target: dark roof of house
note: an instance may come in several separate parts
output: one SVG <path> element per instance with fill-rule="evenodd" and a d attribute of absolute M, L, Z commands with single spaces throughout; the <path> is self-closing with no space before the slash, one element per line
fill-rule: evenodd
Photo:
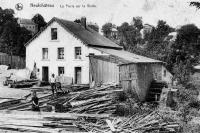
<path fill-rule="evenodd" d="M 122 49 L 122 47 L 121 47 L 105 37 L 99 34 L 99 33 L 88 27 L 84 28 L 80 23 L 77 23 L 75 22 L 62 19 L 61 19 L 54 17 L 54 18 L 50 20 L 44 29 L 37 34 L 27 43 L 24 45 L 26 46 L 33 40 L 43 32 L 51 23 L 55 21 L 59 23 L 62 27 L 73 35 L 77 38 L 79 39 L 85 44 L 92 47 L 100 47 L 118 49 Z"/>

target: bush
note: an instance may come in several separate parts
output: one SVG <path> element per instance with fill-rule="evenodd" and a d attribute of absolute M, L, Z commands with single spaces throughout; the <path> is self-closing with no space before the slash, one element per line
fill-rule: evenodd
<path fill-rule="evenodd" d="M 128 97 L 124 91 L 122 92 L 116 92 L 115 95 L 115 100 L 122 102 L 126 101 Z"/>
<path fill-rule="evenodd" d="M 200 109 L 200 101 L 195 100 L 192 100 L 187 104 L 192 108 Z"/>
<path fill-rule="evenodd" d="M 182 124 L 182 129 L 181 133 L 199 133 L 200 129 L 200 125 L 196 124 L 184 124 L 183 126 Z"/>

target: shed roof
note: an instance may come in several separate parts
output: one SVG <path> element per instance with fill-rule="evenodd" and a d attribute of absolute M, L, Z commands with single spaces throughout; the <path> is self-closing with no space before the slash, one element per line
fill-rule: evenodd
<path fill-rule="evenodd" d="M 142 56 L 132 53 L 128 52 L 124 50 L 107 49 L 106 49 L 104 48 L 94 48 L 105 53 L 118 57 L 124 60 L 124 62 L 120 64 L 124 64 L 137 63 L 164 63 L 161 61 L 157 60 Z"/>
<path fill-rule="evenodd" d="M 117 49 L 122 49 L 122 47 L 121 47 L 105 37 L 99 34 L 99 33 L 88 27 L 84 28 L 81 24 L 75 22 L 62 19 L 54 17 L 49 21 L 47 25 L 43 30 L 47 28 L 51 23 L 56 21 L 57 22 L 67 31 L 74 35 L 75 37 L 79 39 L 85 44 L 89 46 L 98 47 L 103 47 Z M 33 40 L 43 32 L 41 31 L 32 38 L 25 46 L 29 44 Z"/>

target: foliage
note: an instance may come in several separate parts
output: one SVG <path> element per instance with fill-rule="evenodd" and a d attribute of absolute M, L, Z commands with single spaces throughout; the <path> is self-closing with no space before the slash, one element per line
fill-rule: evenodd
<path fill-rule="evenodd" d="M 178 95 L 177 93 L 176 100 L 178 101 L 176 101 L 178 105 L 176 109 L 177 110 L 181 113 L 179 114 L 180 120 L 183 124 L 183 125 L 188 124 L 188 123 L 192 118 L 192 116 L 196 116 L 198 114 L 194 112 L 197 112 L 200 108 L 200 102 L 198 101 L 198 97 L 199 93 L 197 88 L 194 85 L 190 84 L 186 84 L 185 86 L 187 87 L 180 87 L 179 90 Z"/>
<path fill-rule="evenodd" d="M 111 23 L 107 23 L 103 25 L 102 28 L 103 35 L 108 38 L 111 36 L 112 28 L 113 28 L 113 24 Z"/>
<path fill-rule="evenodd" d="M 200 9 L 200 2 L 196 2 L 192 1 L 194 2 L 190 2 L 190 6 L 194 6 L 198 9 Z"/>
<path fill-rule="evenodd" d="M 142 17 L 138 17 L 140 16 L 136 17 L 133 17 L 133 25 L 136 29 L 140 31 L 143 27 L 143 24 Z"/>
<path fill-rule="evenodd" d="M 31 32 L 26 29 L 20 26 L 17 22 L 17 18 L 14 17 L 14 11 L 11 9 L 4 9 L 0 8 L 0 48 L 1 52 L 2 52 L 6 53 L 10 55 L 14 55 L 25 56 L 25 49 L 24 45 L 31 37 Z"/>
<path fill-rule="evenodd" d="M 144 37 L 142 41 L 140 42 L 145 42 L 143 50 L 140 50 L 140 52 L 138 52 L 138 47 L 136 51 L 135 49 L 134 52 L 136 52 L 138 54 L 152 58 L 160 60 L 168 63 L 169 65 L 170 63 L 169 57 L 171 54 L 170 55 L 171 50 L 170 47 L 172 42 L 170 40 L 166 39 L 169 33 L 174 31 L 174 29 L 168 25 L 165 21 L 161 20 L 159 20 L 156 27 L 152 27 L 152 28 L 151 32 L 148 32 L 144 33 Z"/>
<path fill-rule="evenodd" d="M 124 47 L 124 49 L 130 51 L 131 48 L 136 48 L 137 44 L 140 43 L 141 39 L 141 35 L 140 31 L 133 26 L 128 24 L 127 22 L 123 22 L 125 23 L 121 23 L 123 24 L 117 28 L 119 33 L 120 39 L 120 45 Z"/>
<path fill-rule="evenodd" d="M 19 56 L 25 56 L 25 48 L 24 44 L 26 44 L 31 38 L 32 37 L 31 32 L 26 29 L 27 28 L 21 27 L 19 31 L 20 33 L 18 36 L 17 43 L 16 44 L 17 50 L 16 48 L 15 53 Z"/>
<path fill-rule="evenodd" d="M 10 9 L 5 9 L 3 10 L 0 6 L 0 35 L 3 31 L 3 28 L 6 22 L 10 21 L 13 22 L 15 21 L 16 23 L 17 19 L 15 18 L 14 17 L 14 10 Z"/>
<path fill-rule="evenodd" d="M 181 27 L 177 32 L 177 38 L 175 42 L 171 47 L 171 53 L 169 59 L 172 65 L 172 71 L 175 75 L 176 79 L 177 77 L 180 83 L 185 83 L 189 81 L 189 77 L 192 72 L 193 74 L 193 66 L 198 63 L 199 59 L 199 53 L 200 43 L 198 42 L 199 40 L 198 38 L 200 34 L 200 30 L 194 25 L 193 24 L 189 24 Z"/>
<path fill-rule="evenodd" d="M 95 25 L 91 24 L 87 26 L 89 27 L 97 32 L 99 32 L 99 28 L 98 25 Z"/>
<path fill-rule="evenodd" d="M 154 49 L 161 50 L 156 48 L 159 47 L 160 44 L 161 46 L 165 38 L 169 33 L 174 31 L 174 29 L 168 25 L 165 21 L 161 20 L 159 20 L 156 27 L 152 29 L 152 31 L 148 34 L 150 35 L 146 35 L 146 38 L 144 40 L 148 42 L 147 49 L 152 50 L 156 50 Z"/>
<path fill-rule="evenodd" d="M 42 27 L 43 28 L 47 23 L 46 22 L 41 14 L 35 14 L 33 18 L 32 19 L 33 22 L 37 24 L 38 28 L 38 31 L 40 31 Z"/>
<path fill-rule="evenodd" d="M 74 22 L 79 23 L 81 23 L 81 20 L 79 19 L 75 19 Z"/>

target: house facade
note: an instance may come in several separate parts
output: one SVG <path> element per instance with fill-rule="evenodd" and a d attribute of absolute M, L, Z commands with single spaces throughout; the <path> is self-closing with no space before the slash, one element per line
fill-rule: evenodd
<path fill-rule="evenodd" d="M 98 82 L 109 82 L 119 82 L 119 64 L 124 63 L 163 63 L 160 61 L 141 56 L 125 51 L 118 45 L 98 33 L 90 28 L 86 24 L 86 18 L 82 18 L 80 23 L 65 20 L 57 18 L 53 18 L 48 22 L 47 26 L 35 35 L 26 45 L 26 67 L 31 70 L 36 66 L 38 79 L 45 81 L 48 81 L 50 76 L 54 74 L 57 76 L 62 76 L 69 77 L 73 79 L 73 83 L 78 84 L 87 84 L 93 81 Z M 99 56 L 98 60 L 91 60 L 91 55 Z M 110 57 L 111 57 L 115 60 L 119 60 L 110 63 Z M 159 69 L 157 74 L 163 71 L 162 67 L 157 67 L 162 69 Z M 108 60 L 104 57 L 107 57 L 110 56 Z M 105 59 L 107 60 L 102 61 L 100 59 Z M 163 76 L 163 74 L 160 75 Z"/>
<path fill-rule="evenodd" d="M 30 31 L 31 31 L 32 35 L 33 34 L 37 33 L 38 29 L 37 23 L 36 25 L 31 19 L 27 19 L 19 18 L 17 21 L 20 26 L 25 28 Z"/>
<path fill-rule="evenodd" d="M 47 25 L 47 26 L 44 30 L 40 32 L 31 40 L 26 44 L 26 67 L 32 71 L 35 63 L 38 70 L 38 78 L 44 81 L 48 81 L 50 76 L 54 74 L 57 76 L 63 75 L 67 77 L 71 77 L 73 79 L 73 83 L 78 84 L 89 84 L 89 59 L 87 56 L 91 54 L 98 55 L 106 55 L 106 54 L 94 48 L 100 46 L 101 47 L 110 47 L 108 46 L 101 46 L 110 41 L 97 33 L 90 33 L 95 31 L 89 31 L 89 33 L 84 33 L 88 30 L 92 30 L 87 27 L 87 29 L 83 26 L 79 24 L 72 22 L 61 20 L 54 17 Z M 81 30 L 77 32 L 84 32 L 79 35 L 75 33 L 77 30 Z M 106 42 L 99 43 L 99 38 Z M 95 46 L 91 46 L 92 42 L 95 42 Z M 91 38 L 89 41 L 85 39 Z M 117 44 L 116 47 L 121 48 Z M 95 38 L 92 36 L 96 36 Z M 87 45 L 90 44 L 90 46 Z"/>

